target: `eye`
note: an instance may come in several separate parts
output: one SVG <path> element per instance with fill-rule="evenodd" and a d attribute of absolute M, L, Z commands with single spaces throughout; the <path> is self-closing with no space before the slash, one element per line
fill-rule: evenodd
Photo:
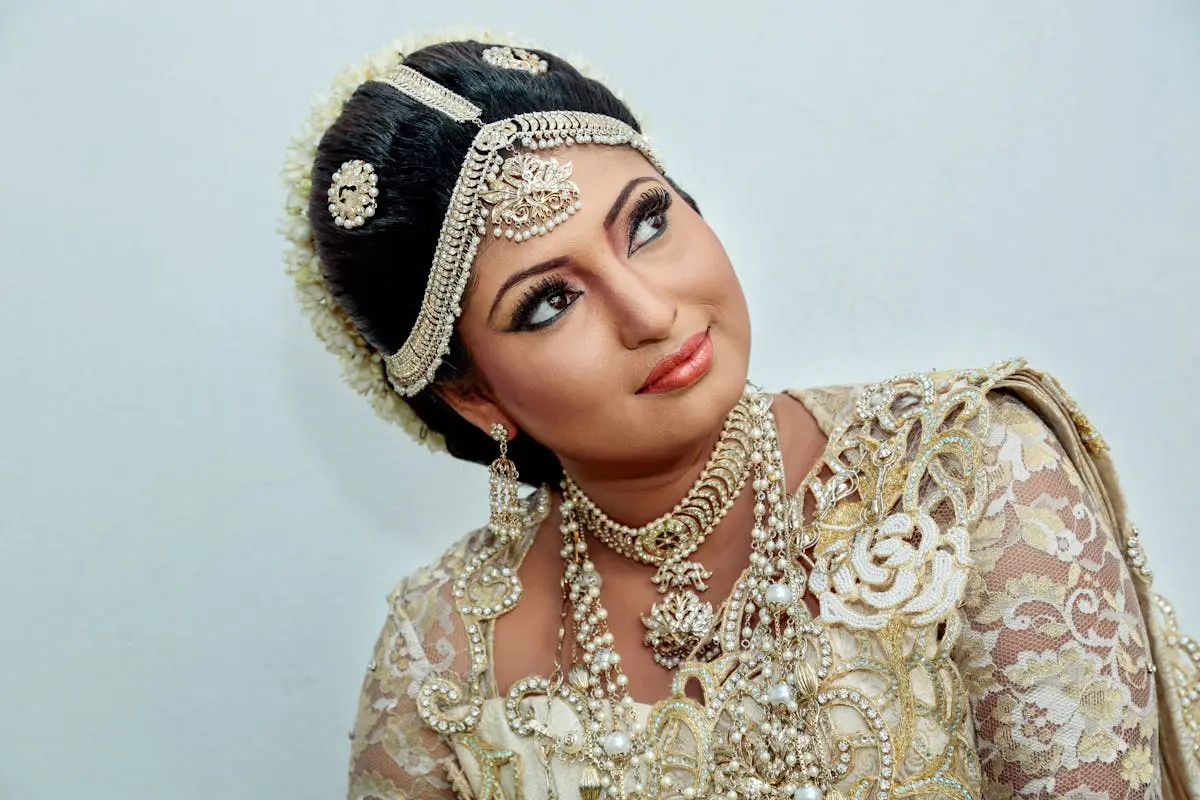
<path fill-rule="evenodd" d="M 631 255 L 639 249 L 659 237 L 668 228 L 668 217 L 667 213 L 672 201 L 671 195 L 661 187 L 656 187 L 641 195 L 631 214 L 629 232 L 629 251 Z"/>
<path fill-rule="evenodd" d="M 548 323 L 569 307 L 573 303 L 575 298 L 574 293 L 567 291 L 563 291 L 548 295 L 537 302 L 536 306 L 532 311 L 527 321 L 530 326 L 539 326 Z"/>
<path fill-rule="evenodd" d="M 565 280 L 558 275 L 543 280 L 530 289 L 522 299 L 515 312 L 510 326 L 512 330 L 534 330 L 547 326 L 556 320 L 581 296 L 582 292 L 571 289 Z"/>
<path fill-rule="evenodd" d="M 639 247 L 651 241 L 658 236 L 666 226 L 666 213 L 658 213 L 637 222 L 631 236 L 631 248 L 635 250 Z"/>

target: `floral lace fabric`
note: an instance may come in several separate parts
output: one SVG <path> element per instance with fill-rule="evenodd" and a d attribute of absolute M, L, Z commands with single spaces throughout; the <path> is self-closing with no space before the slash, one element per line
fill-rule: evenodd
<path fill-rule="evenodd" d="M 973 568 L 962 609 L 968 625 L 957 657 L 974 715 L 988 798 L 1038 797 L 1138 798 L 1159 796 L 1157 713 L 1149 643 L 1132 577 L 1109 520 L 1052 432 L 1035 413 L 1011 397 L 1001 396 L 995 401 L 986 467 L 990 500 L 972 535 Z"/>
<path fill-rule="evenodd" d="M 815 620 L 830 648 L 829 678 L 822 684 L 846 768 L 837 788 L 847 797 L 974 797 L 1173 798 L 1197 796 L 1200 780 L 1196 751 L 1196 661 L 1165 603 L 1152 595 L 1129 543 L 1132 535 L 1103 441 L 1053 379 L 1015 363 L 987 374 L 970 372 L 980 400 L 969 435 L 978 443 L 977 471 L 964 483 L 933 469 L 901 511 L 884 516 L 870 538 L 836 523 L 862 513 L 832 479 L 808 488 L 832 506 L 812 586 L 823 611 Z M 547 759 L 544 749 L 506 729 L 501 688 L 472 669 L 472 648 L 489 648 L 490 625 L 472 638 L 452 599 L 454 582 L 487 545 L 486 534 L 477 531 L 452 547 L 437 565 L 418 571 L 398 585 L 363 688 L 352 748 L 349 797 L 359 800 L 414 798 L 575 798 L 578 766 Z M 831 439 L 823 462 L 836 472 L 856 435 L 846 423 L 854 414 L 877 413 L 877 395 L 890 402 L 898 382 L 797 392 Z M 434 732 L 418 712 L 422 685 L 432 676 L 453 677 L 463 693 L 485 696 L 479 723 L 452 734 Z M 972 408 L 963 380 L 940 379 L 917 384 L 921 412 L 947 407 L 947 397 Z M 933 438 L 914 437 L 903 457 L 902 479 L 917 464 L 928 471 Z M 531 519 L 528 535 L 491 559 L 516 571 L 540 520 Z M 903 486 L 880 479 L 879 486 L 895 490 L 898 509 Z M 958 483 L 970 486 L 959 495 L 945 488 Z"/>

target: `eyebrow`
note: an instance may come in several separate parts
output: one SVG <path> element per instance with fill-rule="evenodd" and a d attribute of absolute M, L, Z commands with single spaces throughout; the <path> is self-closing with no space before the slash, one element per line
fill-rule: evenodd
<path fill-rule="evenodd" d="M 557 268 L 567 263 L 568 259 L 564 255 L 537 264 L 513 274 L 508 277 L 499 289 L 489 312 L 488 320 L 492 318 L 505 294 L 514 286 L 530 278 Z M 624 186 L 615 199 L 606 216 L 603 223 L 606 230 L 612 227 L 633 190 L 639 185 L 646 182 L 656 182 L 657 178 L 650 176 L 641 176 L 632 179 Z"/>

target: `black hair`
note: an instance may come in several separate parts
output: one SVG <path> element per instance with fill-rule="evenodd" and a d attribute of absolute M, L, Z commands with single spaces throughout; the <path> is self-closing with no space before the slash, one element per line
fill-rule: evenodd
<path fill-rule="evenodd" d="M 324 278 L 332 294 L 367 342 L 381 353 L 394 353 L 402 346 L 415 322 L 425 291 L 440 229 L 461 164 L 478 127 L 458 122 L 379 82 L 361 84 L 319 143 L 313 169 L 308 213 Z M 542 51 L 529 50 L 548 63 L 548 72 L 539 75 L 495 67 L 482 60 L 485 45 L 471 40 L 433 45 L 404 56 L 404 64 L 471 101 L 482 110 L 483 123 L 534 111 L 563 110 L 600 113 L 641 129 L 628 107 L 601 83 L 585 77 L 565 61 Z M 443 436 L 451 455 L 485 465 L 497 456 L 496 444 L 488 435 L 461 417 L 435 390 L 441 386 L 468 393 L 478 389 L 477 379 L 470 357 L 457 334 L 431 385 L 406 400 L 427 428 Z M 334 225 L 325 198 L 334 171 L 346 160 L 360 159 L 373 165 L 378 178 L 378 209 L 366 225 L 349 230 Z M 555 454 L 521 431 L 508 447 L 523 481 L 532 485 L 556 484 L 563 472 Z"/>

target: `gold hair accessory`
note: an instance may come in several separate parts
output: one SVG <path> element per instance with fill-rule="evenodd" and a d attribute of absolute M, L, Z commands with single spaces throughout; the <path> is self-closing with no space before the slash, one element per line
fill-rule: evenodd
<path fill-rule="evenodd" d="M 332 177 L 332 183 L 327 194 L 329 202 L 328 208 L 336 226 L 347 228 L 359 227 L 376 212 L 378 191 L 376 186 L 377 176 L 372 165 L 357 159 L 344 162 Z"/>
<path fill-rule="evenodd" d="M 431 382 L 449 347 L 474 259 L 491 221 L 493 236 L 520 242 L 553 230 L 582 206 L 577 185 L 570 181 L 571 165 L 527 152 L 583 144 L 629 145 L 642 153 L 660 173 L 666 174 L 644 137 L 625 122 L 601 114 L 567 111 L 531 112 L 484 124 L 479 107 L 402 64 L 392 75 L 378 80 L 460 122 L 473 122 L 480 126 L 459 173 L 441 229 L 422 305 L 410 335 L 399 351 L 384 357 L 389 381 L 402 396 L 413 396 Z"/>
<path fill-rule="evenodd" d="M 499 68 L 510 69 L 528 72 L 535 75 L 541 75 L 546 73 L 548 69 L 548 64 L 545 60 L 530 52 L 522 49 L 504 46 L 486 48 L 482 53 L 483 60 L 489 64 Z"/>
<path fill-rule="evenodd" d="M 482 110 L 468 100 L 446 88 L 408 66 L 401 64 L 389 75 L 375 80 L 389 85 L 411 98 L 460 122 L 479 120 Z"/>

